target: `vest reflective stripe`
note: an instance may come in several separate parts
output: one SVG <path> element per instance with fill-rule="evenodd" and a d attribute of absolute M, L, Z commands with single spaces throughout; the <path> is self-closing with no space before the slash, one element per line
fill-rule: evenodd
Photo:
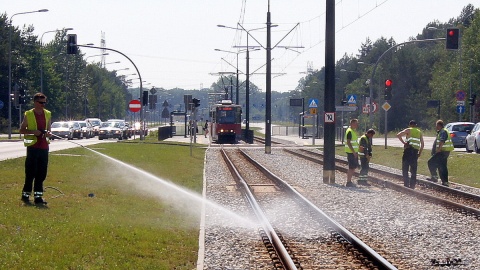
<path fill-rule="evenodd" d="M 353 148 L 355 152 L 358 152 L 359 146 L 358 141 L 358 137 L 356 131 L 354 130 L 349 127 L 346 131 L 345 136 L 346 139 L 349 132 L 351 132 L 352 136 L 351 141 L 350 141 Z M 353 153 L 349 147 L 348 144 L 345 144 L 345 152 L 348 153 Z"/>
<path fill-rule="evenodd" d="M 409 128 L 410 132 L 410 136 L 407 140 L 407 141 L 411 147 L 412 146 L 415 149 L 419 150 L 421 145 L 421 143 L 420 139 L 422 134 L 420 130 L 417 128 Z"/>
<path fill-rule="evenodd" d="M 27 129 L 30 130 L 38 130 L 36 120 L 33 109 L 32 109 L 25 112 L 25 116 L 27 119 Z M 28 147 L 33 145 L 37 142 L 37 138 L 35 135 L 31 134 L 25 134 L 24 139 L 24 146 Z M 51 116 L 51 112 L 47 110 L 44 109 L 44 113 L 46 120 L 46 126 L 48 127 L 50 123 Z M 47 138 L 47 143 L 50 143 L 48 136 Z"/>
<path fill-rule="evenodd" d="M 443 128 L 447 135 L 447 139 L 443 145 L 441 151 L 453 151 L 454 149 L 453 143 L 452 143 L 450 135 L 447 129 Z M 438 149 L 440 143 L 440 139 L 439 137 L 440 133 L 437 134 L 436 143 L 436 148 Z"/>
<path fill-rule="evenodd" d="M 369 144 L 369 142 L 370 142 L 368 137 L 364 134 L 364 136 L 363 134 L 360 138 L 360 141 L 363 139 L 367 141 L 367 148 Z M 358 154 L 362 156 L 366 156 L 365 155 L 364 151 L 359 151 Z"/>

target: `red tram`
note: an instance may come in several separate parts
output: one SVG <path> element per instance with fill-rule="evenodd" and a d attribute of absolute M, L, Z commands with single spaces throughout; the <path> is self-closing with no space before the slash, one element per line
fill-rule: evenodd
<path fill-rule="evenodd" d="M 240 105 L 232 104 L 232 101 L 228 100 L 221 100 L 223 101 L 219 104 L 212 105 L 210 110 L 211 122 L 210 124 L 212 141 L 219 143 L 229 142 L 232 143 L 237 143 L 241 138 L 241 119 L 242 109 Z"/>

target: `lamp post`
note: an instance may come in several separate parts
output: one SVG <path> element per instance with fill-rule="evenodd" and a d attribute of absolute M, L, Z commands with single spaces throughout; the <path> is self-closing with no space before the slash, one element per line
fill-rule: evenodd
<path fill-rule="evenodd" d="M 8 51 L 9 55 L 9 63 L 8 86 L 9 91 L 8 94 L 9 105 L 8 112 L 9 123 L 8 130 L 8 138 L 11 139 L 11 135 L 12 117 L 11 113 L 12 101 L 11 99 L 12 91 L 11 87 L 12 83 L 11 59 L 12 49 L 12 20 L 14 16 L 18 15 L 34 13 L 41 12 L 48 12 L 48 9 L 42 9 L 40 10 L 25 12 L 16 13 L 11 16 L 9 20 L 9 47 Z"/>
<path fill-rule="evenodd" d="M 102 53 L 104 54 L 92 55 L 85 58 L 85 62 L 88 62 L 88 58 L 102 56 L 109 55 L 109 53 Z"/>
<path fill-rule="evenodd" d="M 65 31 L 66 32 L 70 30 L 73 30 L 73 28 L 64 28 L 60 30 L 55 30 L 47 31 L 43 33 L 40 39 L 40 47 L 41 53 L 43 50 L 43 38 L 44 34 L 49 33 L 61 31 Z M 43 93 L 43 55 L 42 55 L 40 60 L 41 60 L 40 66 L 41 70 L 40 79 L 41 77 L 41 87 L 40 92 Z"/>
<path fill-rule="evenodd" d="M 228 51 L 227 50 L 215 49 L 215 51 L 225 52 L 230 53 L 234 53 L 238 56 L 236 56 L 237 61 L 236 66 L 236 99 L 235 104 L 239 105 L 239 75 L 238 62 L 239 60 L 238 55 L 241 53 L 249 51 L 247 50 L 240 50 L 236 52 Z M 229 64 L 231 63 L 226 62 Z"/>
<path fill-rule="evenodd" d="M 247 33 L 246 60 L 246 98 L 245 102 L 246 110 L 246 122 L 245 135 L 247 139 L 247 142 L 250 138 L 249 137 L 249 106 L 250 108 L 249 101 L 249 84 L 250 86 L 249 79 L 250 74 L 249 67 L 249 55 L 250 47 L 259 47 L 257 46 L 249 46 L 249 36 L 251 36 L 259 45 L 260 43 L 249 33 L 252 31 L 263 29 L 267 28 L 268 27 L 253 28 L 255 29 L 246 30 L 242 25 L 238 23 L 238 25 L 242 28 L 230 27 L 223 25 L 217 25 L 217 27 L 232 29 L 237 30 L 242 30 L 246 32 Z M 275 27 L 278 25 L 272 25 L 269 27 Z"/>

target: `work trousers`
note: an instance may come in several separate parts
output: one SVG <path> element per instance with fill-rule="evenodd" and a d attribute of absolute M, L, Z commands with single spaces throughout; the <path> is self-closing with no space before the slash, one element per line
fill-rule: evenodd
<path fill-rule="evenodd" d="M 402 160 L 402 173 L 404 181 L 404 186 L 407 187 L 414 189 L 416 184 L 418 161 L 418 154 L 419 150 L 412 147 L 407 147 L 409 148 L 405 148 L 403 153 Z M 410 172 L 410 178 L 409 175 L 409 170 Z"/>
<path fill-rule="evenodd" d="M 27 154 L 25 162 L 25 181 L 23 189 L 23 193 L 24 192 L 32 193 L 32 185 L 34 192 L 43 192 L 43 183 L 46 178 L 47 173 L 48 161 L 48 157 L 49 149 L 40 149 L 31 147 L 27 147 Z"/>
<path fill-rule="evenodd" d="M 450 152 L 448 151 L 440 151 L 442 152 L 435 153 L 428 161 L 428 166 L 432 177 L 437 177 L 437 170 L 438 168 L 438 173 L 442 183 L 448 183 L 448 172 L 447 163 Z"/>
<path fill-rule="evenodd" d="M 360 156 L 361 169 L 360 172 L 360 179 L 363 180 L 367 180 L 368 176 L 369 166 L 369 162 L 366 156 Z"/>

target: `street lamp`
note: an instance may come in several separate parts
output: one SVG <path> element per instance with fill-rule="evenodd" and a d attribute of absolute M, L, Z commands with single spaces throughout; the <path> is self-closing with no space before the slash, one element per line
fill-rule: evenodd
<path fill-rule="evenodd" d="M 73 30 L 73 28 L 64 28 L 60 30 L 55 30 L 47 31 L 43 33 L 40 39 L 40 47 L 41 53 L 43 50 L 43 38 L 44 34 L 49 33 L 61 31 L 65 31 L 66 32 L 70 30 Z M 41 87 L 40 92 L 44 93 L 43 92 L 43 55 L 40 60 L 41 60 L 40 66 L 41 70 Z"/>
<path fill-rule="evenodd" d="M 12 46 L 12 20 L 14 16 L 18 15 L 34 13 L 41 12 L 48 12 L 48 9 L 42 9 L 40 10 L 25 12 L 16 13 L 11 16 L 9 20 L 9 47 L 8 51 L 9 55 L 9 62 L 8 87 L 9 91 L 8 95 L 9 103 L 8 101 L 9 106 L 8 111 L 9 124 L 8 129 L 8 138 L 11 139 L 11 133 L 12 119 L 11 112 L 12 102 L 11 98 L 12 94 L 12 88 L 11 90 L 12 80 L 11 62 Z"/>
<path fill-rule="evenodd" d="M 236 52 L 224 50 L 219 49 L 215 49 L 215 51 L 225 52 L 230 53 L 235 53 L 236 55 L 237 62 L 236 65 L 236 100 L 235 104 L 239 105 L 239 74 L 238 63 L 239 59 L 238 56 L 240 53 L 247 52 L 247 49 L 243 50 L 239 50 Z M 226 61 L 229 65 L 230 63 Z M 225 61 L 223 58 L 221 59 Z"/>
<path fill-rule="evenodd" d="M 85 58 L 85 61 L 88 62 L 88 58 L 102 56 L 109 55 L 109 53 L 105 53 L 97 55 L 92 55 Z"/>
<path fill-rule="evenodd" d="M 249 42 L 249 36 L 250 36 L 261 46 L 260 42 L 251 35 L 250 32 L 253 31 L 267 28 L 267 26 L 265 27 L 256 28 L 248 30 L 245 29 L 240 23 L 236 24 L 242 28 L 230 27 L 223 25 L 217 25 L 217 27 L 239 30 L 245 31 L 247 33 L 246 60 L 246 99 L 245 103 L 246 109 L 246 122 L 245 135 L 248 142 L 249 136 L 249 103 L 249 93 L 250 95 L 249 86 L 249 77 L 250 73 L 249 68 L 249 53 L 250 49 Z M 269 27 L 275 27 L 279 25 L 277 25 L 272 25 Z M 254 47 L 254 48 L 259 46 L 251 46 Z"/>
<path fill-rule="evenodd" d="M 105 65 L 112 64 L 116 64 L 120 63 L 120 61 L 117 61 L 113 62 L 105 63 Z"/>

